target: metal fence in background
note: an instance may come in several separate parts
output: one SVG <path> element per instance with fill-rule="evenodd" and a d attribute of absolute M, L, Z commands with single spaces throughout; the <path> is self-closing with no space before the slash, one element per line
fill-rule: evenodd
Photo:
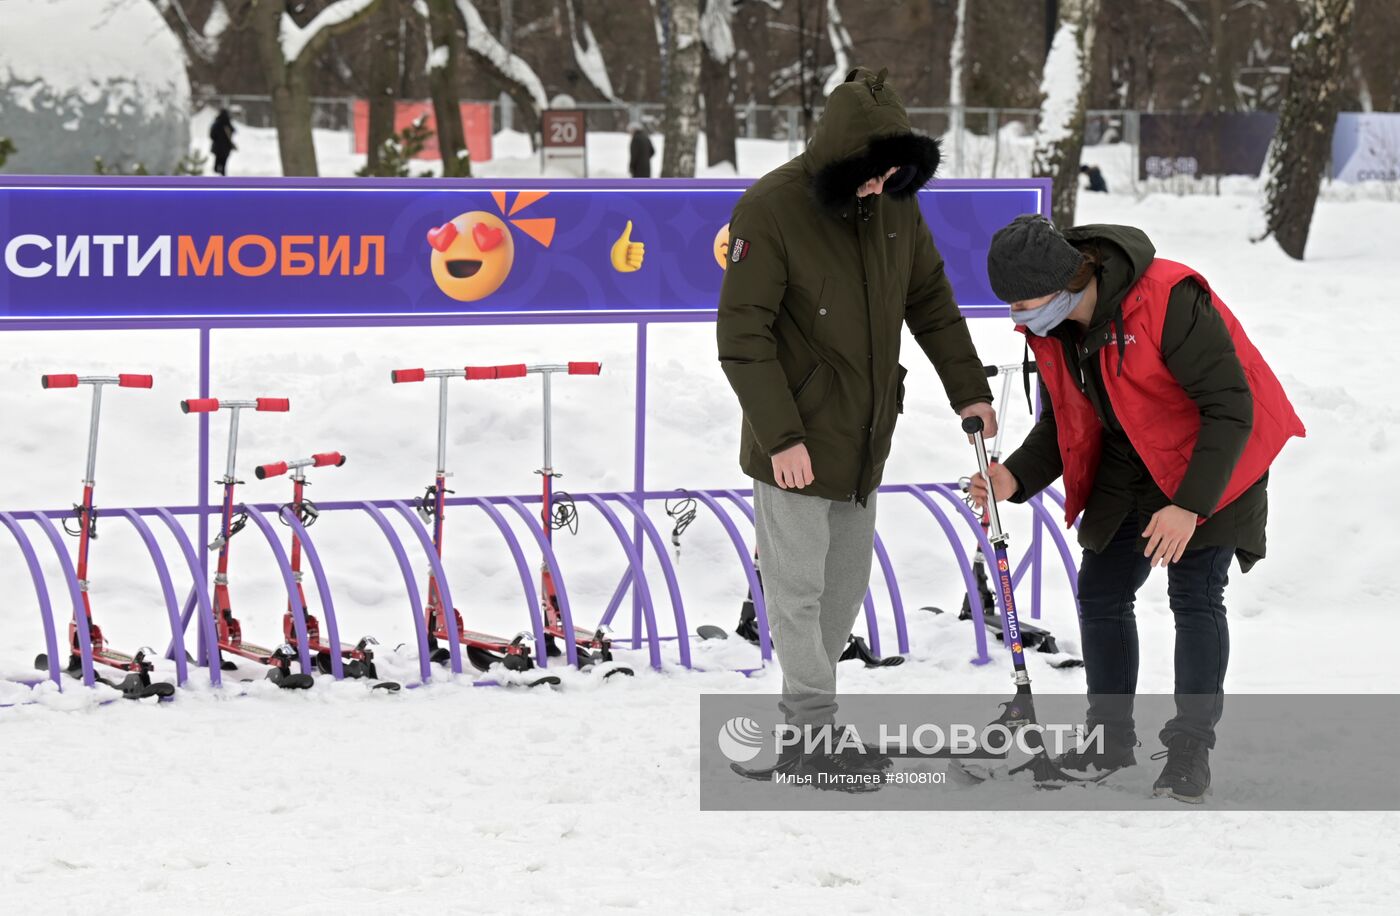
<path fill-rule="evenodd" d="M 996 178 L 1028 175 L 1039 112 L 1034 109 L 963 107 L 914 107 L 907 110 L 914 128 L 944 139 L 944 176 L 967 178 Z M 786 141 L 790 155 L 796 155 L 806 143 L 806 119 L 800 106 L 756 104 L 738 107 L 736 133 L 739 139 Z M 641 124 L 652 132 L 660 132 L 665 105 L 658 103 L 581 102 L 572 106 L 584 112 L 588 132 L 624 132 L 633 124 Z M 1123 143 L 1131 147 L 1132 161 L 1136 162 L 1139 137 L 1139 112 L 1126 110 L 1091 110 L 1086 114 L 1085 143 L 1089 145 Z M 232 94 L 207 96 L 198 101 L 203 107 L 228 108 L 236 122 L 255 128 L 275 128 L 272 101 L 266 96 Z M 312 97 L 311 102 L 312 129 L 347 132 L 353 149 L 353 97 Z M 522 122 L 498 101 L 462 100 L 491 106 L 494 132 L 509 126 L 519 130 Z"/>

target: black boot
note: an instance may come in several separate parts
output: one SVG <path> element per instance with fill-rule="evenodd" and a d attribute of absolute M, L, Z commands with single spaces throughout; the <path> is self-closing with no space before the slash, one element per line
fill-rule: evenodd
<path fill-rule="evenodd" d="M 1060 769 L 1073 773 L 1084 773 L 1095 776 L 1105 776 L 1116 770 L 1136 765 L 1134 744 L 1113 741 L 1106 738 L 1101 748 L 1094 742 L 1074 748 L 1055 758 L 1054 762 Z"/>
<path fill-rule="evenodd" d="M 1210 790 L 1210 773 L 1208 763 L 1209 749 L 1203 741 L 1189 735 L 1177 734 L 1167 740 L 1167 750 L 1151 755 L 1154 760 L 1165 757 L 1167 762 L 1153 787 L 1154 796 L 1166 796 L 1191 804 L 1201 804 Z"/>

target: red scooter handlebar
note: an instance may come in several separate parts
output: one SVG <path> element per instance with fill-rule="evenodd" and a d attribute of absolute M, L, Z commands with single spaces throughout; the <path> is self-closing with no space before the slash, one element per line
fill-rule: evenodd
<path fill-rule="evenodd" d="M 204 413 L 217 411 L 219 408 L 219 400 L 216 398 L 194 398 L 180 401 L 182 411 L 187 414 L 192 413 Z"/>
<path fill-rule="evenodd" d="M 314 467 L 338 466 L 343 466 L 346 460 L 345 456 L 338 452 L 330 452 L 328 453 L 319 453 L 312 456 Z"/>
<path fill-rule="evenodd" d="M 153 375 L 131 374 L 119 374 L 119 387 L 151 389 L 153 386 Z"/>
<path fill-rule="evenodd" d="M 601 362 L 571 362 L 568 363 L 568 374 L 573 375 L 599 375 L 601 372 Z"/>
<path fill-rule="evenodd" d="M 290 410 L 289 399 L 285 398 L 256 398 L 256 410 L 262 412 L 286 412 Z"/>
<path fill-rule="evenodd" d="M 522 377 L 527 376 L 527 366 L 523 363 L 493 366 L 465 366 L 465 379 L 470 380 L 489 380 Z"/>
<path fill-rule="evenodd" d="M 41 376 L 41 381 L 42 387 L 46 389 L 55 388 L 66 388 L 77 387 L 79 383 L 79 377 L 75 374 L 47 374 Z"/>
<path fill-rule="evenodd" d="M 285 474 L 288 469 L 288 463 L 284 461 L 263 465 L 256 467 L 255 474 L 258 479 L 264 479 Z"/>
<path fill-rule="evenodd" d="M 424 369 L 420 368 L 410 369 L 395 370 L 391 371 L 391 383 L 417 382 L 424 381 L 426 377 L 426 373 Z"/>

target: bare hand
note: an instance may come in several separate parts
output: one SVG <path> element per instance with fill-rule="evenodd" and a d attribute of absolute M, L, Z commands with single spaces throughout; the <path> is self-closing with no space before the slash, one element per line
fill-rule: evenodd
<path fill-rule="evenodd" d="M 1186 550 L 1188 542 L 1196 530 L 1198 517 L 1194 512 L 1175 505 L 1169 505 L 1154 513 L 1142 536 L 1149 539 L 1144 555 L 1151 559 L 1150 567 L 1163 566 L 1178 562 Z"/>
<path fill-rule="evenodd" d="M 992 489 L 998 502 L 1004 501 L 1015 495 L 1019 488 L 1019 483 L 1013 474 L 1000 463 L 989 464 Z M 975 511 L 982 512 L 987 502 L 988 490 L 987 481 L 980 472 L 975 472 L 970 479 L 969 493 L 974 505 Z"/>
<path fill-rule="evenodd" d="M 959 416 L 964 419 L 974 416 L 980 417 L 983 422 L 983 439 L 989 439 L 995 437 L 997 430 L 997 422 L 996 413 L 991 404 L 987 403 L 977 403 L 968 406 L 959 411 Z M 969 436 L 968 441 L 972 442 L 973 438 Z"/>
<path fill-rule="evenodd" d="M 774 478 L 779 488 L 803 488 L 814 482 L 811 460 L 804 443 L 799 443 L 771 456 Z"/>

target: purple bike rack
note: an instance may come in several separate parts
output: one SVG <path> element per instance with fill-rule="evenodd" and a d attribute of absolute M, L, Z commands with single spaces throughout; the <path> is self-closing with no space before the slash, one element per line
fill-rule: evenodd
<path fill-rule="evenodd" d="M 49 679 L 62 691 L 62 670 L 59 663 L 59 652 L 55 624 L 48 589 L 36 554 L 31 541 L 12 515 L 0 511 L 0 521 L 12 534 L 22 553 L 34 586 L 44 630 L 45 642 L 47 650 Z M 19 682 L 31 687 L 43 682 L 39 680 L 23 680 Z"/>
<path fill-rule="evenodd" d="M 660 642 L 676 638 L 682 666 L 692 666 L 689 629 L 676 570 L 655 523 L 646 515 L 647 504 L 675 494 L 648 491 L 645 484 L 648 328 L 653 323 L 713 323 L 714 312 L 668 310 L 661 306 L 641 311 L 602 310 L 564 315 L 490 313 L 325 315 L 82 317 L 4 319 L 0 330 L 63 330 L 181 329 L 197 331 L 199 395 L 209 396 L 213 331 L 228 328 L 284 329 L 530 325 L 631 325 L 636 333 L 634 456 L 631 489 L 578 497 L 600 511 L 625 553 L 628 566 L 605 609 L 600 625 L 610 625 L 631 590 L 631 646 L 639 650 L 645 638 L 652 667 L 661 666 Z M 135 526 L 153 560 L 173 630 L 169 651 L 183 684 L 187 677 L 183 636 L 191 620 L 198 618 L 199 658 L 214 685 L 221 684 L 214 614 L 209 597 L 209 562 L 201 546 L 208 541 L 209 518 L 217 512 L 208 495 L 210 445 L 207 415 L 200 415 L 196 505 L 115 509 Z M 531 506 L 539 498 L 503 496 L 454 498 L 449 504 L 479 507 L 504 538 L 519 573 L 541 667 L 548 664 L 534 563 L 502 511 L 507 506 L 524 520 L 544 564 L 555 580 L 564 625 L 571 633 L 575 625 L 560 563 Z M 367 513 L 386 537 L 403 578 L 416 637 L 422 681 L 432 676 L 420 587 L 400 534 L 389 520 L 389 510 L 407 521 L 424 550 L 447 606 L 454 607 L 447 575 L 426 531 L 405 501 L 382 500 L 320 505 L 323 512 L 350 511 Z M 30 571 L 44 624 L 51 680 L 63 680 L 59 656 L 65 650 L 34 546 L 19 522 L 35 521 L 54 545 L 70 599 L 81 609 L 81 594 L 71 562 L 52 521 L 67 512 L 0 512 L 0 523 L 11 530 Z M 766 608 L 750 548 L 726 503 L 752 519 L 752 510 L 739 489 L 688 492 L 717 517 L 731 541 L 753 596 L 760 630 L 760 656 L 764 663 L 773 659 Z M 940 501 L 951 499 L 982 545 L 980 525 L 946 486 L 922 484 L 883 486 L 881 491 L 913 494 L 935 518 L 949 540 L 973 603 L 979 598 L 962 538 Z M 1055 542 L 1075 593 L 1078 581 L 1070 548 L 1040 496 L 1029 501 L 1036 518 L 1029 548 L 1015 571 L 1018 582 L 1029 571 L 1032 587 L 1032 617 L 1039 617 L 1044 537 Z M 304 671 L 310 663 L 305 646 L 305 621 L 286 556 L 265 513 L 281 512 L 276 505 L 249 506 L 250 516 L 268 539 L 285 586 L 302 647 L 298 657 Z M 329 577 L 304 526 L 290 518 L 292 530 L 301 540 L 316 584 L 330 641 L 339 643 L 339 629 Z M 175 610 L 176 581 L 144 517 L 159 517 L 175 538 L 190 574 L 191 588 L 183 608 Z M 909 652 L 903 597 L 885 544 L 877 533 L 874 548 L 893 613 L 900 653 Z M 644 573 L 648 549 L 655 554 L 666 585 L 676 629 L 675 637 L 658 634 L 654 593 Z M 44 186 L 84 188 L 97 184 L 170 188 L 201 187 L 202 182 L 182 179 L 96 179 L 76 177 L 38 180 Z M 316 188 L 374 189 L 441 188 L 441 182 L 317 181 Z M 85 683 L 93 684 L 90 637 L 85 614 L 79 612 L 77 632 Z M 301 179 L 222 180 L 217 188 L 308 187 Z M 872 592 L 868 588 L 863 602 L 872 649 L 879 653 L 880 639 Z M 447 615 L 452 671 L 463 671 L 455 615 Z M 969 316 L 1006 317 L 1005 307 L 987 303 L 964 310 Z M 960 187 L 998 189 L 1026 186 L 1025 182 L 955 182 Z M 979 664 L 988 660 L 984 626 L 974 625 Z M 176 518 L 193 515 L 198 529 L 198 549 Z M 509 181 L 511 188 L 557 189 L 560 183 Z M 736 182 L 695 181 L 675 187 L 735 188 Z M 614 182 L 567 182 L 567 189 L 614 187 Z M 1049 207 L 1049 182 L 1038 182 L 1042 210 Z M 344 676 L 339 653 L 332 653 L 332 675 Z M 569 663 L 578 662 L 573 640 L 564 640 Z M 633 526 L 629 535 L 618 504 L 632 515 Z M 1050 489 L 1050 499 L 1063 505 L 1063 497 Z"/>
<path fill-rule="evenodd" d="M 415 629 L 421 683 L 427 683 L 431 678 L 431 666 L 424 611 L 419 596 L 417 582 L 404 547 L 389 521 L 378 507 L 367 501 L 354 506 L 369 516 L 381 530 L 389 544 L 399 566 L 409 600 Z"/>

